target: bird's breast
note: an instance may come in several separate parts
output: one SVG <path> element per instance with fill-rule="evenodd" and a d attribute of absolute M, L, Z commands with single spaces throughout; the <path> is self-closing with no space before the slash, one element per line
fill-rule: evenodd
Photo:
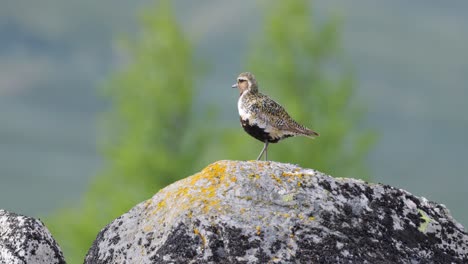
<path fill-rule="evenodd" d="M 248 103 L 246 102 L 245 97 L 245 93 L 241 95 L 238 101 L 238 108 L 239 116 L 244 120 L 249 120 L 251 117 L 251 112 L 249 109 Z"/>

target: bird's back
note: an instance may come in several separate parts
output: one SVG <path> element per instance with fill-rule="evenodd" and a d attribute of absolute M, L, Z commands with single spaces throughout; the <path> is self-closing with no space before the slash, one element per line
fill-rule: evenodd
<path fill-rule="evenodd" d="M 264 94 L 258 92 L 256 93 L 244 93 L 239 99 L 238 107 L 241 120 L 248 120 L 249 125 L 255 125 L 264 130 L 268 134 L 271 139 L 270 142 L 276 142 L 281 139 L 293 136 L 300 135 L 311 137 L 319 136 L 317 133 L 301 125 L 291 118 L 290 116 L 282 106 Z M 244 130 L 246 128 L 243 123 Z"/>

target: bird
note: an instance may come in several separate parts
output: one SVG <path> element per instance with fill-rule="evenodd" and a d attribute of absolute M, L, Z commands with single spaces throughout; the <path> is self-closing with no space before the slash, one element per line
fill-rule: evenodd
<path fill-rule="evenodd" d="M 238 109 L 241 125 L 247 134 L 264 143 L 264 147 L 257 158 L 259 161 L 265 153 L 265 160 L 268 160 L 268 147 L 269 143 L 276 143 L 286 138 L 297 136 L 305 136 L 311 138 L 319 137 L 318 133 L 296 122 L 286 111 L 281 105 L 266 95 L 259 92 L 258 88 L 258 84 L 254 75 L 249 72 L 242 72 L 237 78 L 237 82 L 231 87 L 239 89 Z"/>

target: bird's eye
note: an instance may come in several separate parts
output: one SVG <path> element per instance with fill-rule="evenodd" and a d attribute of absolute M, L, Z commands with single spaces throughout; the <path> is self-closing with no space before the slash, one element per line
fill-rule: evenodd
<path fill-rule="evenodd" d="M 244 79 L 239 79 L 238 82 L 241 83 L 247 81 Z"/>

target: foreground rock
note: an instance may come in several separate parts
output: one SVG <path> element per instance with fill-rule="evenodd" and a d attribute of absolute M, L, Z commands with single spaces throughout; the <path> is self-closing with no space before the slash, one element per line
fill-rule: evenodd
<path fill-rule="evenodd" d="M 150 199 L 136 206 L 128 212 L 115 220 L 101 231 L 88 253 L 84 263 L 290 263 L 468 263 L 468 237 L 462 226 L 455 221 L 444 206 L 416 197 L 405 191 L 380 184 L 369 184 L 355 179 L 336 179 L 313 170 L 275 162 L 248 162 L 220 161 L 209 166 L 199 173 L 166 187 Z"/>
<path fill-rule="evenodd" d="M 11 213 L 4 210 L 0 210 L 0 263 L 17 264 L 41 264 L 66 263 L 60 248 L 52 237 L 50 233 L 41 221 L 32 218 Z"/>

